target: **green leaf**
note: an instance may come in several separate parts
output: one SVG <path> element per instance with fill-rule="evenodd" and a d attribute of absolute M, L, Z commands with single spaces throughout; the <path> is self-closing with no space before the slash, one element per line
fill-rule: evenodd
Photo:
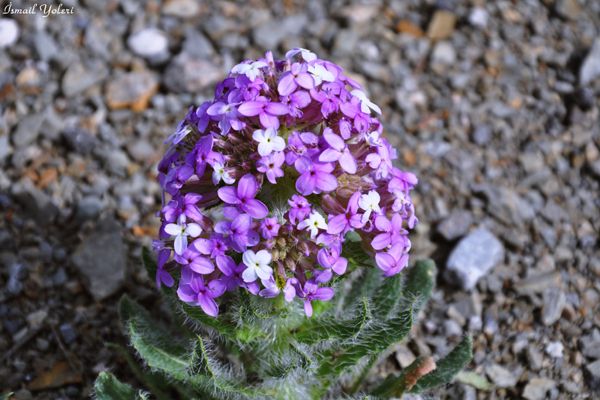
<path fill-rule="evenodd" d="M 436 368 L 435 363 L 431 357 L 421 357 L 416 360 L 398 375 L 392 375 L 387 377 L 378 387 L 373 390 L 372 394 L 378 396 L 387 398 L 392 397 L 402 397 L 404 393 L 412 388 L 420 378 L 429 373 Z"/>
<path fill-rule="evenodd" d="M 152 251 L 146 247 L 142 247 L 142 262 L 147 272 L 150 279 L 154 281 L 156 275 L 157 267 L 156 258 Z"/>
<path fill-rule="evenodd" d="M 401 273 L 393 276 L 385 278 L 382 284 L 375 292 L 373 298 L 373 312 L 376 318 L 387 319 L 389 315 L 395 311 L 399 303 L 400 303 L 403 283 L 403 277 Z"/>
<path fill-rule="evenodd" d="M 361 299 L 365 297 L 370 299 L 374 290 L 382 283 L 382 272 L 376 268 L 368 268 L 360 268 L 352 274 L 351 278 L 350 288 L 340 293 L 338 293 L 344 297 L 340 304 L 344 307 L 339 311 L 343 312 L 347 309 L 351 309 Z"/>
<path fill-rule="evenodd" d="M 410 391 L 412 393 L 419 393 L 448 383 L 472 360 L 472 340 L 471 336 L 465 336 L 463 340 L 444 358 L 437 362 L 437 368 L 432 372 L 426 375 L 417 382 Z"/>
<path fill-rule="evenodd" d="M 363 241 L 348 241 L 344 243 L 342 251 L 342 256 L 348 259 L 348 262 L 352 265 L 358 267 L 373 266 L 374 264 L 372 255 L 366 252 L 363 246 Z"/>
<path fill-rule="evenodd" d="M 416 315 L 426 303 L 431 296 L 435 281 L 436 270 L 435 263 L 431 260 L 420 260 L 416 262 L 415 266 L 409 269 L 403 293 L 403 302 L 405 306 L 412 305 L 416 317 Z"/>
<path fill-rule="evenodd" d="M 148 399 L 147 395 L 143 392 L 137 391 L 129 385 L 121 382 L 109 372 L 101 372 L 95 382 L 94 388 L 96 399 L 101 400 L 143 400 Z"/>
<path fill-rule="evenodd" d="M 341 345 L 325 351 L 322 355 L 322 360 L 318 368 L 318 375 L 331 379 L 331 377 L 339 377 L 346 369 L 351 367 L 358 363 L 362 358 L 368 355 L 371 356 L 381 353 L 391 345 L 400 341 L 408 334 L 412 326 L 412 318 L 413 312 L 410 307 L 398 316 L 390 319 L 382 323 L 374 323 L 361 331 L 357 338 Z"/>
<path fill-rule="evenodd" d="M 358 315 L 354 318 L 346 320 L 342 320 L 334 316 L 310 319 L 307 319 L 305 323 L 301 326 L 297 332 L 293 333 L 293 337 L 300 343 L 312 344 L 326 340 L 334 339 L 343 340 L 349 339 L 357 335 L 369 321 L 370 317 L 368 302 L 363 298 L 360 306 Z"/>
<path fill-rule="evenodd" d="M 0 400 L 8 400 L 12 397 L 14 393 L 12 392 L 7 392 L 9 393 L 0 394 Z"/>
<path fill-rule="evenodd" d="M 178 298 L 172 299 L 176 306 L 179 306 L 185 315 L 198 324 L 203 327 L 207 327 L 215 329 L 220 334 L 229 339 L 233 339 L 237 336 L 235 325 L 227 321 L 225 315 L 221 315 L 218 317 L 212 317 L 203 312 L 200 307 L 195 307 L 182 302 Z"/>
<path fill-rule="evenodd" d="M 159 400 L 168 400 L 172 397 L 167 394 L 169 386 L 167 382 L 163 377 L 164 376 L 148 371 L 144 371 L 136 360 L 132 356 L 129 351 L 122 346 L 114 343 L 108 343 L 108 347 L 113 349 L 125 359 L 130 369 L 138 380 Z"/>
<path fill-rule="evenodd" d="M 191 353 L 167 332 L 163 330 L 154 322 L 150 320 L 147 312 L 125 295 L 120 302 L 121 315 L 126 319 L 126 328 L 132 345 L 151 369 L 162 372 L 172 379 L 182 382 L 188 387 L 199 392 L 204 396 L 219 396 L 223 398 L 256 397 L 260 392 L 250 386 L 235 383 L 224 378 L 221 374 L 217 375 L 214 366 L 209 370 L 202 371 L 198 367 L 201 358 L 208 357 L 204 347 L 204 342 L 197 344 Z M 201 373 L 205 371 L 208 375 Z"/>

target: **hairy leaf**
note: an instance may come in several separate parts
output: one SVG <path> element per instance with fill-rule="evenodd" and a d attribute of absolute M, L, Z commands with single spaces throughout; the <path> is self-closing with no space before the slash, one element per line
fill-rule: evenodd
<path fill-rule="evenodd" d="M 403 306 L 412 305 L 415 314 L 416 315 L 426 303 L 430 297 L 434 286 L 436 271 L 435 263 L 431 260 L 421 260 L 416 262 L 415 266 L 409 269 L 403 293 Z"/>
<path fill-rule="evenodd" d="M 389 319 L 383 323 L 374 323 L 360 333 L 356 339 L 335 347 L 322 353 L 322 360 L 318 369 L 318 375 L 325 377 L 339 377 L 346 369 L 351 367 L 358 363 L 363 357 L 376 355 L 386 350 L 389 346 L 402 340 L 409 332 L 412 326 L 412 320 L 413 310 L 410 308 L 400 313 L 397 317 Z"/>
<path fill-rule="evenodd" d="M 389 315 L 395 311 L 401 299 L 403 280 L 402 274 L 398 274 L 384 279 L 383 283 L 381 285 L 375 292 L 373 298 L 373 312 L 376 318 L 387 319 Z"/>
<path fill-rule="evenodd" d="M 412 388 L 418 381 L 421 378 L 436 368 L 435 363 L 431 357 L 421 357 L 416 360 L 410 365 L 402 371 L 399 375 L 387 377 L 378 387 L 373 390 L 372 394 L 378 396 L 387 398 L 392 397 L 401 397 L 404 393 Z"/>
<path fill-rule="evenodd" d="M 332 339 L 344 340 L 349 339 L 357 335 L 369 321 L 370 317 L 368 302 L 363 297 L 359 310 L 359 314 L 354 318 L 346 320 L 342 320 L 334 316 L 311 319 L 308 319 L 293 336 L 298 342 L 310 344 Z"/>
<path fill-rule="evenodd" d="M 94 387 L 95 395 L 98 400 L 144 400 L 149 398 L 143 391 L 137 391 L 129 385 L 121 382 L 109 372 L 101 372 L 95 382 Z"/>
<path fill-rule="evenodd" d="M 463 340 L 444 358 L 437 362 L 437 368 L 432 372 L 426 375 L 415 384 L 410 391 L 412 393 L 419 393 L 451 382 L 455 375 L 463 369 L 472 359 L 472 340 L 471 336 L 465 336 Z"/>

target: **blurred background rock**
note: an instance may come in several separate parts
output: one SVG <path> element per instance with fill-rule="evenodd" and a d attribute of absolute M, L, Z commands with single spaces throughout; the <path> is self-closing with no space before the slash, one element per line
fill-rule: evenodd
<path fill-rule="evenodd" d="M 164 150 L 162 143 L 189 107 L 211 97 L 214 84 L 239 60 L 260 56 L 269 48 L 281 57 L 288 48 L 302 46 L 345 67 L 352 76 L 365 85 L 372 99 L 381 106 L 388 138 L 399 149 L 399 164 L 420 176 L 415 202 L 421 222 L 413 236 L 413 257 L 433 256 L 441 268 L 434 300 L 408 343 L 395 349 L 377 374 L 386 374 L 410 363 L 417 355 L 443 354 L 467 331 L 475 336 L 474 370 L 495 386 L 490 392 L 459 383 L 433 394 L 433 398 L 597 398 L 600 387 L 600 257 L 598 238 L 600 223 L 600 102 L 600 3 L 594 0 L 462 1 L 260 1 L 233 2 L 180 0 L 139 2 L 134 0 L 84 1 L 65 0 L 61 3 L 74 14 L 1 15 L 0 24 L 0 280 L 0 389 L 15 391 L 18 399 L 78 399 L 90 395 L 92 380 L 99 370 L 112 369 L 135 384 L 121 356 L 103 346 L 108 342 L 122 343 L 114 304 L 123 291 L 160 308 L 153 285 L 139 266 L 140 248 L 155 236 L 160 192 L 154 168 Z M 12 10 L 30 8 L 32 1 L 11 1 Z"/>

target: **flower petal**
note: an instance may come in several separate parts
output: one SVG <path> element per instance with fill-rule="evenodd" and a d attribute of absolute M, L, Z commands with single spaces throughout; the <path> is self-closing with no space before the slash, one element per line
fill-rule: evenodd
<path fill-rule="evenodd" d="M 263 111 L 265 104 L 265 102 L 257 101 L 248 101 L 250 102 L 245 102 L 240 105 L 238 109 L 239 113 L 245 116 L 254 116 L 258 115 Z"/>
<path fill-rule="evenodd" d="M 218 315 L 218 306 L 214 299 L 208 295 L 203 293 L 198 295 L 198 303 L 204 312 L 208 315 L 213 317 L 217 317 Z"/>
<path fill-rule="evenodd" d="M 215 268 L 210 259 L 201 256 L 193 259 L 189 266 L 194 272 L 201 274 L 208 274 L 213 272 Z"/>
<path fill-rule="evenodd" d="M 223 201 L 228 204 L 239 204 L 240 202 L 235 188 L 231 186 L 227 186 L 229 187 L 223 187 L 219 189 L 218 189 L 217 193 L 219 198 Z"/>

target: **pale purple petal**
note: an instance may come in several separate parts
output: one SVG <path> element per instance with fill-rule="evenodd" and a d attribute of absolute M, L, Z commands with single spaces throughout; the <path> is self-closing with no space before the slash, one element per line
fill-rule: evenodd
<path fill-rule="evenodd" d="M 233 187 L 223 187 L 219 189 L 217 193 L 219 198 L 223 201 L 228 204 L 239 204 L 240 200 L 237 195 L 236 189 Z"/>
<path fill-rule="evenodd" d="M 280 103 L 267 103 L 266 107 L 265 108 L 265 112 L 272 115 L 277 115 L 279 116 L 288 114 L 289 110 L 288 106 L 284 104 Z"/>
<path fill-rule="evenodd" d="M 357 170 L 357 166 L 356 161 L 351 153 L 346 149 L 341 155 L 341 156 L 338 161 L 340 165 L 344 171 L 350 174 L 354 174 Z"/>
<path fill-rule="evenodd" d="M 332 297 L 333 299 L 334 293 L 335 293 L 333 289 L 328 287 L 321 287 L 323 288 L 318 288 L 314 294 L 312 296 L 313 299 L 323 301 L 327 301 L 331 300 Z"/>
<path fill-rule="evenodd" d="M 297 87 L 294 77 L 291 73 L 287 72 L 289 73 L 284 74 L 280 80 L 278 84 L 278 91 L 280 95 L 285 96 L 286 96 L 292 93 Z"/>
<path fill-rule="evenodd" d="M 249 199 L 244 203 L 240 207 L 251 216 L 256 219 L 262 219 L 268 215 L 268 209 L 266 205 L 260 201 L 255 199 Z"/>
<path fill-rule="evenodd" d="M 265 105 L 265 102 L 257 101 L 250 101 L 241 104 L 238 109 L 239 113 L 245 116 L 254 116 L 258 115 L 262 112 Z"/>
<path fill-rule="evenodd" d="M 201 274 L 208 274 L 214 272 L 214 266 L 208 258 L 200 256 L 193 259 L 189 266 L 194 272 Z"/>
<path fill-rule="evenodd" d="M 348 223 L 347 218 L 345 214 L 339 214 L 334 217 L 329 219 L 327 233 L 332 234 L 338 234 L 342 232 L 348 225 Z"/>
<path fill-rule="evenodd" d="M 311 75 L 307 73 L 300 73 L 296 78 L 295 80 L 297 84 L 301 86 L 302 88 L 310 90 L 314 87 L 314 81 Z"/>
<path fill-rule="evenodd" d="M 342 155 L 342 153 L 341 152 L 337 150 L 332 148 L 328 148 L 323 151 L 319 156 L 319 161 L 324 162 L 333 162 L 339 160 Z"/>
<path fill-rule="evenodd" d="M 217 317 L 218 315 L 218 306 L 216 302 L 215 302 L 213 298 L 206 294 L 199 294 L 198 297 L 198 303 L 204 312 L 208 315 L 213 317 Z"/>
<path fill-rule="evenodd" d="M 244 198 L 246 199 L 255 197 L 258 190 L 258 185 L 254 176 L 250 174 L 246 174 L 240 179 L 238 183 L 237 194 L 240 199 Z"/>

